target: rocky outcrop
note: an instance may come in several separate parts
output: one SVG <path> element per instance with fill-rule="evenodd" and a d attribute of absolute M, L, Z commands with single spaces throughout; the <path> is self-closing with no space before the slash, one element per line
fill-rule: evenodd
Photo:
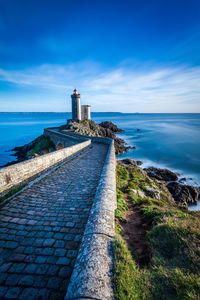
<path fill-rule="evenodd" d="M 161 181 L 165 181 L 166 182 L 166 186 L 174 199 L 176 202 L 185 205 L 194 204 L 192 203 L 197 203 L 198 199 L 199 199 L 200 193 L 199 189 L 189 185 L 183 184 L 181 184 L 187 180 L 184 178 L 178 182 L 177 183 L 178 178 L 177 174 L 167 169 L 160 169 L 152 167 L 144 170 L 146 171 L 146 172 L 149 177 L 154 178 Z"/>
<path fill-rule="evenodd" d="M 97 124 L 97 123 L 91 120 L 89 121 L 72 122 L 70 125 L 70 130 L 74 131 L 76 133 L 89 136 L 105 137 L 112 138 L 114 141 L 116 154 L 120 154 L 128 151 L 131 147 L 125 146 L 125 141 L 117 137 L 116 137 L 115 133 L 120 132 L 124 131 L 123 130 L 118 128 L 116 125 L 109 121 L 102 122 L 101 124 Z M 69 129 L 65 126 L 60 127 L 61 133 L 63 129 Z"/>
<path fill-rule="evenodd" d="M 109 129 L 113 132 L 118 133 L 116 132 L 121 132 L 125 131 L 121 129 L 116 126 L 116 125 L 109 121 L 105 121 L 99 124 L 99 125 L 104 128 Z"/>
<path fill-rule="evenodd" d="M 16 147 L 10 150 L 11 151 L 16 152 L 12 155 L 15 156 L 16 156 L 17 159 L 18 160 L 9 162 L 3 166 L 1 167 L 6 167 L 17 163 L 20 162 L 24 161 L 33 157 L 37 157 L 41 155 L 46 154 L 55 150 L 55 146 L 53 142 L 50 139 L 50 138 L 43 135 L 41 135 L 29 143 L 28 143 L 23 146 Z"/>
<path fill-rule="evenodd" d="M 136 162 L 138 166 L 140 166 L 144 163 L 142 161 L 138 160 Z"/>
<path fill-rule="evenodd" d="M 200 191 L 198 188 L 188 185 L 177 182 L 178 178 L 177 174 L 167 169 L 160 169 L 152 167 L 151 168 L 145 169 L 138 168 L 138 170 L 142 170 L 146 175 L 146 182 L 148 178 L 153 183 L 152 179 L 154 179 L 162 181 L 164 185 L 165 185 L 175 201 L 176 202 L 182 205 L 186 205 L 186 206 L 190 204 L 197 203 L 198 200 L 200 196 Z M 139 196 L 144 197 L 151 197 L 158 200 L 160 199 L 160 191 L 154 186 L 144 186 L 144 194 L 143 196 L 139 195 L 137 191 L 132 190 L 133 192 Z M 126 158 L 117 162 L 126 166 L 126 165 L 130 167 L 136 167 L 138 164 L 136 160 Z M 185 178 L 183 178 L 182 182 L 185 182 Z"/>
<path fill-rule="evenodd" d="M 140 166 L 144 163 L 143 162 L 139 160 L 137 161 L 136 161 L 133 159 L 126 158 L 128 159 L 123 159 L 118 161 L 120 164 L 120 162 L 126 165 L 135 166 Z"/>
<path fill-rule="evenodd" d="M 168 189 L 172 195 L 175 201 L 185 205 L 196 203 L 197 203 L 198 200 L 200 195 L 200 190 L 197 188 L 192 186 L 186 185 L 181 184 L 177 182 L 170 182 L 172 183 L 168 183 L 167 186 Z"/>
<path fill-rule="evenodd" d="M 160 192 L 157 188 L 149 186 L 144 186 L 145 192 L 147 196 L 155 199 L 160 200 Z"/>
<path fill-rule="evenodd" d="M 43 137 L 43 135 L 42 135 L 38 137 L 34 140 L 29 143 L 24 145 L 25 146 L 14 147 L 16 148 L 9 150 L 11 151 L 15 151 L 15 154 L 14 154 L 17 158 L 18 162 L 21 161 L 25 160 L 27 157 L 27 153 L 31 150 L 38 144 L 42 141 Z"/>
<path fill-rule="evenodd" d="M 147 173 L 149 177 L 154 178 L 158 180 L 167 181 L 174 181 L 178 180 L 178 178 L 177 174 L 167 169 L 162 169 L 151 167 L 150 168 L 144 169 Z"/>
<path fill-rule="evenodd" d="M 128 159 L 123 159 L 118 161 L 119 165 L 121 163 L 126 165 L 133 166 L 137 166 L 137 162 L 135 160 L 127 158 Z"/>

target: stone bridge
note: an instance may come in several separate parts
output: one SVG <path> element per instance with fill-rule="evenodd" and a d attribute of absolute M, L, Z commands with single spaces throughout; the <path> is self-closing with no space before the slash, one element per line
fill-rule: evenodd
<path fill-rule="evenodd" d="M 64 135 L 63 133 L 59 132 L 59 128 L 55 127 L 50 128 L 44 129 L 44 135 L 49 136 L 50 138 L 54 143 L 57 150 L 59 150 L 73 145 L 82 142 L 83 140 L 87 140 L 89 139 L 74 136 L 70 134 Z"/>
<path fill-rule="evenodd" d="M 71 133 L 60 133 L 56 128 L 44 129 L 44 134 L 49 136 L 56 145 L 59 150 L 0 170 L 0 190 L 3 196 L 17 187 L 21 190 L 2 202 L 0 212 L 0 299 L 109 299 L 113 299 L 112 282 L 112 243 L 114 235 L 114 211 L 116 207 L 115 154 L 113 141 L 106 138 L 93 137 L 89 138 Z"/>

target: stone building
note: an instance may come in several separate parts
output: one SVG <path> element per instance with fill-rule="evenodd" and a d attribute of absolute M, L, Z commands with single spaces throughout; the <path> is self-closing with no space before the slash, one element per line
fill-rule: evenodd
<path fill-rule="evenodd" d="M 92 106 L 88 105 L 81 105 L 81 119 L 84 120 L 91 120 L 90 107 Z"/>

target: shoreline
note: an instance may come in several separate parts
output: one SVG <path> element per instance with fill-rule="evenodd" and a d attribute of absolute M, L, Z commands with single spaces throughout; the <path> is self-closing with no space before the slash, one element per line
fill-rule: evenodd
<path fill-rule="evenodd" d="M 171 168 L 164 164 L 159 164 L 155 162 L 148 160 L 148 158 L 146 162 L 145 163 L 145 159 L 140 158 L 136 160 L 139 160 L 143 162 L 143 163 L 140 167 L 143 169 L 151 168 L 152 167 L 160 169 L 166 169 L 172 172 L 177 174 L 179 178 L 178 181 L 179 182 L 183 184 L 186 184 L 191 185 L 195 187 L 200 188 L 200 182 L 198 182 L 198 179 L 195 174 L 188 174 L 183 171 L 184 170 Z M 125 157 L 121 158 L 121 156 L 119 155 L 117 155 L 117 159 L 126 159 L 126 158 L 135 159 L 131 157 Z M 186 178 L 186 182 L 181 180 L 185 178 Z"/>
<path fill-rule="evenodd" d="M 134 149 L 130 154 L 131 148 L 127 153 L 119 154 L 117 155 L 117 159 L 124 159 L 128 158 L 142 161 L 143 163 L 140 168 L 150 168 L 152 167 L 162 169 L 167 169 L 173 172 L 174 173 L 178 174 L 180 181 L 182 178 L 186 178 L 186 184 L 191 185 L 195 187 L 200 188 L 200 174 L 198 173 L 190 173 L 180 168 L 176 168 L 164 163 L 165 162 L 159 163 L 154 161 L 146 157 L 143 157 L 136 155 L 136 158 L 134 154 Z M 123 139 L 128 146 L 130 144 L 130 137 L 128 138 L 122 133 L 118 133 L 117 136 L 118 137 Z M 134 145 L 136 149 L 138 148 L 137 143 L 137 135 L 134 141 Z M 131 138 L 135 138 L 133 137 L 135 136 L 131 137 Z"/>

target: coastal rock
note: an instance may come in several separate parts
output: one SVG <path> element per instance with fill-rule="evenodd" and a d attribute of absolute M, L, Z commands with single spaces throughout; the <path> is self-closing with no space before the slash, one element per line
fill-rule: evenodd
<path fill-rule="evenodd" d="M 142 198 L 146 198 L 146 196 L 144 192 L 140 190 L 132 189 L 129 190 L 131 191 L 138 196 Z"/>
<path fill-rule="evenodd" d="M 143 164 L 143 162 L 139 160 L 136 161 L 137 165 L 138 166 L 139 166 Z"/>
<path fill-rule="evenodd" d="M 151 167 L 150 168 L 144 169 L 147 173 L 148 176 L 154 178 L 158 180 L 167 181 L 177 181 L 178 179 L 178 178 L 177 174 L 167 169 L 162 169 Z"/>
<path fill-rule="evenodd" d="M 12 155 L 15 156 L 16 156 L 17 160 L 16 161 L 12 161 L 0 167 L 6 167 L 26 160 L 29 159 L 45 154 L 49 153 L 50 152 L 55 151 L 55 146 L 53 142 L 51 141 L 49 137 L 45 137 L 44 135 L 41 135 L 29 143 L 24 145 L 24 146 L 15 147 L 14 149 L 8 150 L 16 152 Z"/>
<path fill-rule="evenodd" d="M 186 178 L 182 178 L 178 181 L 181 183 L 185 183 L 186 182 Z"/>
<path fill-rule="evenodd" d="M 172 195 L 175 201 L 185 205 L 195 203 L 197 203 L 198 199 L 199 199 L 200 193 L 199 189 L 192 186 L 186 185 L 181 184 L 177 182 L 172 182 L 167 184 L 167 187 L 169 191 Z"/>
<path fill-rule="evenodd" d="M 140 190 L 137 190 L 137 192 L 138 196 L 142 198 L 146 198 L 146 196 L 144 192 Z"/>
<path fill-rule="evenodd" d="M 125 152 L 129 151 L 130 147 L 125 146 L 125 141 L 117 137 L 116 137 L 115 133 L 118 132 L 122 132 L 123 130 L 118 128 L 116 125 L 109 121 L 102 122 L 101 124 L 97 124 L 97 123 L 91 120 L 87 121 L 88 120 L 84 121 L 76 122 L 75 121 L 70 125 L 72 130 L 76 133 L 89 136 L 95 136 L 112 138 L 114 141 L 116 154 L 121 154 Z M 60 127 L 60 129 L 61 133 L 63 129 L 70 129 L 65 127 L 67 126 L 65 125 Z"/>
<path fill-rule="evenodd" d="M 160 200 L 160 191 L 158 189 L 148 186 L 144 186 L 146 195 L 150 197 L 155 199 Z"/>
<path fill-rule="evenodd" d="M 137 164 L 135 160 L 127 158 L 128 159 L 123 159 L 118 162 L 120 162 L 126 165 L 137 166 Z"/>
<path fill-rule="evenodd" d="M 116 125 L 109 121 L 103 121 L 105 122 L 101 122 L 99 125 L 104 128 L 110 129 L 111 131 L 117 133 L 117 132 L 121 132 L 125 131 L 121 129 L 116 126 Z"/>

